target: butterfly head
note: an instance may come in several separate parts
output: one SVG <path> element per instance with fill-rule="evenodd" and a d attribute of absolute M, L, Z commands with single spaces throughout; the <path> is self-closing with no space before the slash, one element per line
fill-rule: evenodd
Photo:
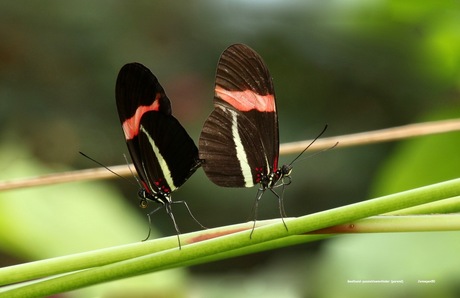
<path fill-rule="evenodd" d="M 277 172 L 280 177 L 281 180 L 283 177 L 290 176 L 293 168 L 291 164 L 287 165 L 283 165 Z"/>
<path fill-rule="evenodd" d="M 287 165 L 284 165 L 280 168 L 279 168 L 274 172 L 270 175 L 272 176 L 271 187 L 274 187 L 281 184 L 282 185 L 286 185 L 290 184 L 291 180 L 290 176 L 293 168 L 291 164 Z"/>
<path fill-rule="evenodd" d="M 155 192 L 148 192 L 145 188 L 141 188 L 138 192 L 139 202 L 139 206 L 144 209 L 148 207 L 148 205 L 149 201 L 153 201 L 157 203 L 165 205 L 166 203 L 171 201 L 170 194 L 170 193 L 165 192 L 161 191 Z"/>
<path fill-rule="evenodd" d="M 292 165 L 283 165 L 282 167 L 277 169 L 276 171 L 272 171 L 267 174 L 263 173 L 264 174 L 259 174 L 259 179 L 260 189 L 270 189 L 281 185 L 286 185 L 290 184 L 291 180 L 290 176 L 292 171 Z"/>

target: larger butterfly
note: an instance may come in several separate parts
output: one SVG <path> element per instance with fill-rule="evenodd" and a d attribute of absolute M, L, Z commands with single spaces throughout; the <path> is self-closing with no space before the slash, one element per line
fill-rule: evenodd
<path fill-rule="evenodd" d="M 172 201 L 171 193 L 180 187 L 196 170 L 201 165 L 198 155 L 198 149 L 186 131 L 175 117 L 171 115 L 171 107 L 170 102 L 158 80 L 146 67 L 138 63 L 131 63 L 123 66 L 119 73 L 116 84 L 116 102 L 120 120 L 130 155 L 139 177 L 142 188 L 139 190 L 140 206 L 146 208 L 150 200 L 161 205 L 148 214 L 149 222 L 151 222 L 150 216 L 163 206 L 173 222 L 179 239 L 180 233 L 173 214 L 171 206 L 174 203 L 183 203 L 194 220 L 199 223 L 193 216 L 185 201 Z"/>
<path fill-rule="evenodd" d="M 256 220 L 258 203 L 264 192 L 270 189 L 278 198 L 281 217 L 285 217 L 282 195 L 278 195 L 273 189 L 277 187 L 286 185 L 290 183 L 291 164 L 278 167 L 279 149 L 279 139 L 278 120 L 273 82 L 267 67 L 261 57 L 248 46 L 241 44 L 234 44 L 227 48 L 221 55 L 217 69 L 214 100 L 214 109 L 205 122 L 199 141 L 199 156 L 203 161 L 202 166 L 209 179 L 217 185 L 225 187 L 251 187 L 255 185 L 259 185 L 254 207 Z"/>

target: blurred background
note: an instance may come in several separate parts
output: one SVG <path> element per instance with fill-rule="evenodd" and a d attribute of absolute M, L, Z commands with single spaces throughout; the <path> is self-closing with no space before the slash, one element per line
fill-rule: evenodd
<path fill-rule="evenodd" d="M 149 67 L 158 78 L 172 102 L 173 112 L 196 142 L 205 119 L 212 109 L 215 68 L 221 52 L 232 43 L 247 43 L 264 58 L 274 79 L 279 114 L 281 143 L 315 138 L 327 122 L 325 137 L 384 128 L 429 120 L 460 117 L 460 7 L 457 1 L 244 1 L 92 1 L 75 1 L 2 1 L 0 7 L 0 180 L 7 180 L 77 169 L 94 168 L 95 164 L 79 155 L 79 150 L 108 166 L 126 163 L 122 154 L 128 154 L 117 115 L 114 94 L 116 75 L 125 63 L 137 61 Z M 459 293 L 458 232 L 438 233 L 354 235 L 183 269 L 169 271 L 111 283 L 61 295 L 61 297 L 113 296 L 113 292 L 149 297 L 369 297 L 433 296 L 456 297 Z M 139 241 L 147 235 L 146 211 L 138 209 L 137 186 L 115 177 L 111 181 L 70 183 L 0 193 L 0 267 L 29 261 Z M 458 177 L 460 136 L 458 132 L 400 142 L 331 150 L 295 163 L 292 182 L 285 194 L 285 208 L 288 216 L 299 216 L 364 200 L 373 197 Z M 199 169 L 173 196 L 173 200 L 185 200 L 203 225 L 213 227 L 247 221 L 257 189 L 225 189 L 214 186 Z M 259 219 L 279 217 L 276 198 L 267 192 L 260 205 Z M 397 286 L 356 286 L 346 282 L 354 279 L 403 279 L 405 284 Z M 157 212 L 152 219 L 159 232 L 152 237 L 176 233 L 165 212 Z M 175 216 L 183 233 L 199 229 L 182 206 L 175 206 Z M 417 279 L 434 279 L 438 283 L 421 286 Z M 280 156 L 280 163 L 290 163 L 294 156 Z"/>

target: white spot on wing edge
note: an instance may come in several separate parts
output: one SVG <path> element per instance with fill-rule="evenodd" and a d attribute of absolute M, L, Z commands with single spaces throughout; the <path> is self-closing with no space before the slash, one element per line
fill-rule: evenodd
<path fill-rule="evenodd" d="M 238 129 L 238 123 L 237 112 L 229 110 L 232 116 L 232 134 L 235 145 L 237 158 L 240 164 L 240 166 L 245 183 L 245 187 L 250 187 L 254 185 L 253 180 L 252 173 L 245 150 L 240 137 Z"/>
<path fill-rule="evenodd" d="M 150 134 L 146 131 L 142 125 L 141 124 L 140 129 L 147 137 L 151 145 L 155 155 L 156 156 L 161 169 L 163 173 L 165 179 L 171 190 L 171 192 L 177 188 L 174 184 L 171 174 L 170 170 L 165 160 L 159 151 L 159 149 L 156 144 L 154 140 L 151 138 Z"/>

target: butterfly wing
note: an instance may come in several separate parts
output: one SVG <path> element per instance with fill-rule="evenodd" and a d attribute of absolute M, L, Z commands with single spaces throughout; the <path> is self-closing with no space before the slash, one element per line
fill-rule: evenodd
<path fill-rule="evenodd" d="M 141 120 L 139 138 L 139 144 L 142 163 L 142 167 L 147 177 L 150 189 L 160 189 L 166 193 L 172 192 L 178 188 L 193 174 L 200 164 L 198 160 L 198 149 L 186 131 L 173 116 L 153 111 L 144 114 Z"/>
<path fill-rule="evenodd" d="M 137 172 L 146 191 L 156 193 L 159 189 L 168 194 L 181 186 L 195 171 L 199 167 L 198 156 L 198 150 L 193 141 L 177 119 L 172 116 L 170 102 L 158 80 L 146 67 L 138 63 L 131 63 L 126 65 L 121 69 L 117 79 L 116 88 L 116 101 L 119 114 L 129 151 Z"/>
<path fill-rule="evenodd" d="M 200 157 L 203 161 L 203 168 L 209 179 L 218 185 L 226 187 L 250 187 L 260 182 L 260 178 L 276 170 L 278 166 L 279 144 L 277 112 L 272 79 L 266 66 L 261 57 L 253 50 L 246 45 L 236 44 L 226 49 L 221 56 L 217 69 L 214 102 L 214 110 L 205 122 L 199 141 Z"/>

